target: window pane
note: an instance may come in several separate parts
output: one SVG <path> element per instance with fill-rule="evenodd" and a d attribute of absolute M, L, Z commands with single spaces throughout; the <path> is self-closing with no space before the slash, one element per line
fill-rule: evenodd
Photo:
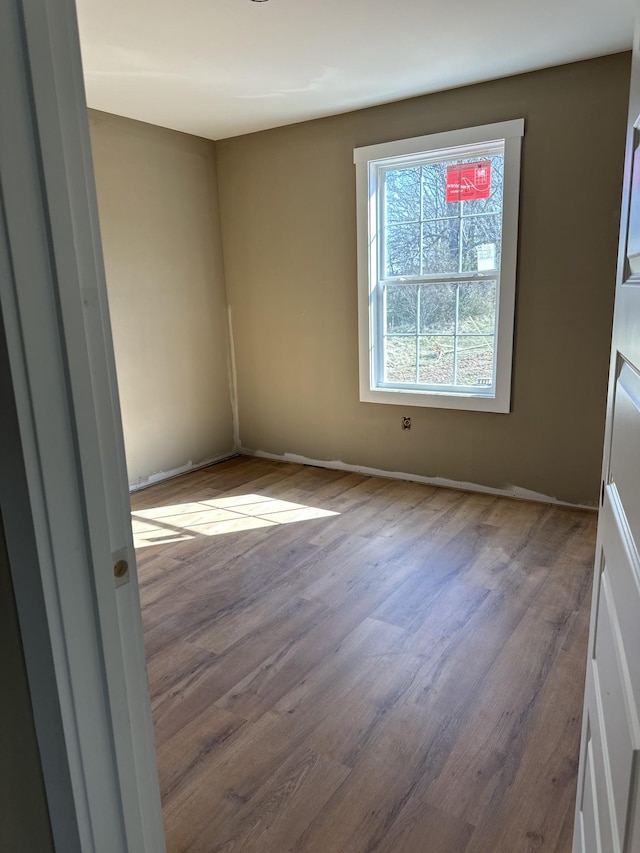
<path fill-rule="evenodd" d="M 454 379 L 454 336 L 420 336 L 419 341 L 419 383 L 434 385 L 453 385 Z"/>
<path fill-rule="evenodd" d="M 500 213 L 502 210 L 503 190 L 504 172 L 504 155 L 495 155 L 481 158 L 491 162 L 491 177 L 490 196 L 486 199 L 480 199 L 464 202 L 463 211 L 464 215 L 483 213 Z"/>
<path fill-rule="evenodd" d="M 386 346 L 384 372 L 385 382 L 416 383 L 416 364 L 417 350 L 415 337 L 386 337 Z"/>
<path fill-rule="evenodd" d="M 386 223 L 416 221 L 420 220 L 420 166 L 411 168 L 399 169 L 386 172 L 385 185 Z"/>
<path fill-rule="evenodd" d="M 420 223 L 406 225 L 389 225 L 386 230 L 386 276 L 393 276 L 414 275 L 420 273 Z"/>
<path fill-rule="evenodd" d="M 426 220 L 447 217 L 457 217 L 460 213 L 460 204 L 456 202 L 446 203 L 446 182 L 447 168 L 452 164 L 443 162 L 424 166 L 422 170 L 423 203 L 422 218 Z"/>
<path fill-rule="evenodd" d="M 447 284 L 429 284 L 420 286 L 420 326 L 419 330 L 421 334 L 453 334 L 455 329 L 456 295 L 456 283 Z"/>
<path fill-rule="evenodd" d="M 386 297 L 385 328 L 386 333 L 416 333 L 417 317 L 417 304 L 418 288 L 414 285 L 390 285 L 385 288 Z"/>
<path fill-rule="evenodd" d="M 459 219 L 446 219 L 423 223 L 423 274 L 438 273 L 455 273 L 459 271 Z"/>
<path fill-rule="evenodd" d="M 456 384 L 468 386 L 491 386 L 493 382 L 494 342 L 493 336 L 485 337 L 458 337 L 457 370 Z"/>
<path fill-rule="evenodd" d="M 486 281 L 484 282 L 468 282 L 459 284 L 459 300 L 458 333 L 494 334 L 495 330 L 496 314 L 496 281 Z"/>
<path fill-rule="evenodd" d="M 500 263 L 501 237 L 501 215 L 490 214 L 485 216 L 464 217 L 462 225 L 462 272 L 486 271 L 498 268 Z"/>

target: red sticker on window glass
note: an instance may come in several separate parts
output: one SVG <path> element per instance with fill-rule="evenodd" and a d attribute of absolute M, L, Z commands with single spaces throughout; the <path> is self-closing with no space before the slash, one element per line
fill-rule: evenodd
<path fill-rule="evenodd" d="M 491 161 L 482 161 L 473 163 L 447 167 L 446 182 L 446 202 L 450 203 L 489 198 L 491 190 Z"/>

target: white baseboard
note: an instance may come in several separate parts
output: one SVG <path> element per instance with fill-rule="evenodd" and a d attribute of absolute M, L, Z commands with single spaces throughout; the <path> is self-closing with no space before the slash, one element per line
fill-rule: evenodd
<path fill-rule="evenodd" d="M 468 491 L 534 502 L 543 503 L 585 510 L 596 511 L 597 507 L 589 505 L 575 504 L 559 500 L 555 497 L 549 496 L 516 486 L 509 486 L 505 488 L 495 488 L 473 483 L 460 482 L 437 477 L 430 477 L 400 472 L 393 472 L 364 466 L 354 465 L 338 461 L 317 460 L 299 455 L 287 453 L 281 455 L 242 447 L 237 451 L 241 455 L 253 456 L 278 461 L 308 465 L 318 467 L 392 479 L 421 483 L 434 486 L 464 491 Z"/>
<path fill-rule="evenodd" d="M 164 472 L 155 473 L 145 478 L 141 478 L 134 483 L 129 483 L 129 492 L 131 493 L 174 478 L 186 473 L 196 471 L 235 457 L 240 454 L 235 450 L 231 450 L 226 453 L 212 457 L 198 463 L 193 463 L 190 461 L 183 466 Z"/>

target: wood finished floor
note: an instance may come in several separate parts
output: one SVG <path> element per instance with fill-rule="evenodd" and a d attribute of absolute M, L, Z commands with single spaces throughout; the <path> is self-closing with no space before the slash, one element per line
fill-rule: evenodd
<path fill-rule="evenodd" d="M 138 550 L 140 589 L 168 853 L 498 853 L 570 853 L 596 521 L 594 513 L 263 460 L 240 458 L 150 488 L 132 496 L 134 528 L 146 546 Z M 337 514 L 313 518 L 316 508 Z"/>

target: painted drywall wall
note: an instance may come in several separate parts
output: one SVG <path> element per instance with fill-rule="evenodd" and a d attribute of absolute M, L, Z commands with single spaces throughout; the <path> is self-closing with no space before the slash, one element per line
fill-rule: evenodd
<path fill-rule="evenodd" d="M 517 487 L 573 503 L 596 505 L 599 490 L 629 74 L 629 54 L 619 54 L 217 142 L 216 147 L 227 290 L 232 314 L 237 370 L 241 446 L 280 455 L 286 453 L 499 488 Z M 493 414 L 360 403 L 358 396 L 354 147 L 520 117 L 527 121 L 523 149 L 512 413 Z M 402 415 L 412 416 L 412 431 L 401 430 Z"/>
<path fill-rule="evenodd" d="M 2 523 L 0 519 L 0 677 L 3 698 L 0 705 L 0 801 L 2 805 L 0 821 L 0 849 L 6 853 L 20 853 L 24 851 L 53 852 L 54 848 L 51 833 L 39 751 L 36 738 L 33 715 L 11 576 Z"/>
<path fill-rule="evenodd" d="M 211 141 L 90 110 L 90 127 L 104 256 L 130 484 L 144 483 L 158 474 L 181 469 L 233 452 L 234 434 L 229 375 L 229 349 L 226 298 L 220 241 L 214 147 Z"/>

